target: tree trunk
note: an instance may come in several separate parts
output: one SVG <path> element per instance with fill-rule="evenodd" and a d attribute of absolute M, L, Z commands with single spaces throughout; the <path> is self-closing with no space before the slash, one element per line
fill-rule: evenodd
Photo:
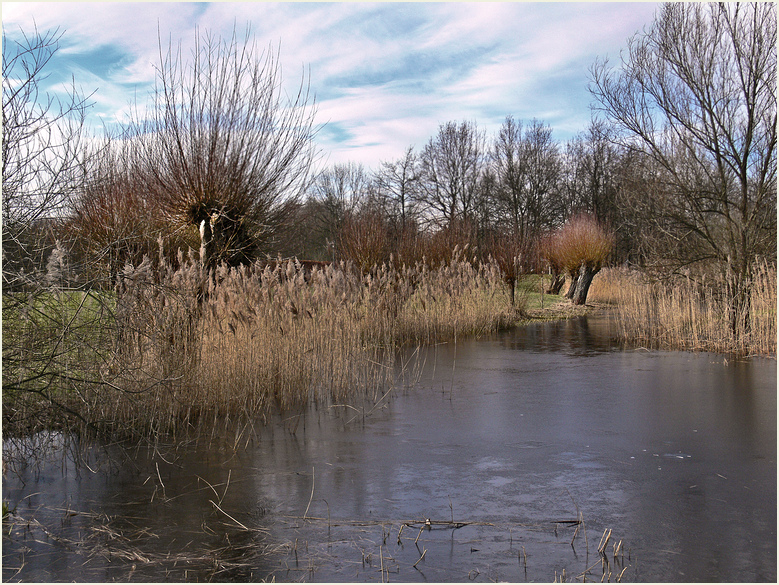
<path fill-rule="evenodd" d="M 508 287 L 509 294 L 510 300 L 510 306 L 513 307 L 515 306 L 515 286 L 516 278 L 512 277 L 505 277 L 505 281 Z"/>
<path fill-rule="evenodd" d="M 568 290 L 564 296 L 569 299 L 573 299 L 575 293 L 578 280 L 579 279 L 580 269 L 570 270 L 568 275 L 571 280 Z"/>
<path fill-rule="evenodd" d="M 204 270 L 206 272 L 215 267 L 216 260 L 215 255 L 215 246 L 213 230 L 213 225 L 209 216 L 201 221 L 199 226 L 201 239 L 200 254 L 200 260 Z"/>
<path fill-rule="evenodd" d="M 738 342 L 742 342 L 747 338 L 750 328 L 750 322 L 751 300 L 750 295 L 751 279 L 742 273 L 740 274 L 732 270 L 729 263 L 726 278 L 726 298 L 730 329 L 734 339 Z"/>
<path fill-rule="evenodd" d="M 559 295 L 562 288 L 565 282 L 565 275 L 561 273 L 554 273 L 552 282 L 545 294 Z"/>
<path fill-rule="evenodd" d="M 590 285 L 595 275 L 600 269 L 583 264 L 579 271 L 579 275 L 575 282 L 575 289 L 572 298 L 573 304 L 578 305 L 585 305 Z"/>

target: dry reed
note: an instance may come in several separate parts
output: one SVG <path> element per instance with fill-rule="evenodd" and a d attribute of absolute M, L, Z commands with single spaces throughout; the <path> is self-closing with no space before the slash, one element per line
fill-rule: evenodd
<path fill-rule="evenodd" d="M 639 272 L 616 268 L 606 269 L 594 280 L 590 294 L 591 300 L 615 305 L 612 316 L 616 320 L 618 336 L 629 343 L 648 347 L 731 353 L 745 356 L 756 355 L 775 356 L 777 337 L 777 274 L 775 265 L 765 262 L 757 265 L 753 275 L 748 314 L 738 320 L 739 324 L 747 322 L 734 333 L 730 325 L 730 311 L 723 283 L 715 279 L 702 277 L 696 280 L 683 276 L 664 281 L 653 280 Z"/>
<path fill-rule="evenodd" d="M 147 259 L 137 267 L 127 266 L 122 274 L 116 304 L 115 342 L 100 367 L 100 379 L 80 386 L 69 405 L 106 434 L 150 438 L 196 433 L 241 421 L 247 425 L 273 411 L 300 408 L 308 404 L 340 403 L 356 396 L 381 397 L 398 375 L 394 362 L 400 346 L 436 342 L 491 332 L 514 323 L 518 310 L 510 306 L 496 265 L 469 263 L 456 251 L 451 260 L 434 271 L 422 263 L 412 267 L 378 266 L 365 275 L 342 263 L 309 272 L 294 260 L 262 266 L 231 268 L 223 266 L 209 276 L 197 261 L 180 256 L 178 269 L 162 260 L 155 270 Z"/>

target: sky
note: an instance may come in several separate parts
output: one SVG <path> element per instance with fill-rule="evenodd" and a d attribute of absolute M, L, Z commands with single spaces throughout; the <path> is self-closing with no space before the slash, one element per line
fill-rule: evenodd
<path fill-rule="evenodd" d="M 316 100 L 317 145 L 322 165 L 353 162 L 376 170 L 381 162 L 399 159 L 410 145 L 419 152 L 444 122 L 474 122 L 491 137 L 495 135 L 508 114 L 527 123 L 535 118 L 552 127 L 554 139 L 565 141 L 587 128 L 591 118 L 591 97 L 588 91 L 589 71 L 596 58 L 607 58 L 616 66 L 629 38 L 651 24 L 658 3 L 521 2 L 479 3 L 267 3 L 134 3 L 2 2 L 3 33 L 12 40 L 23 31 L 58 29 L 63 32 L 58 53 L 51 63 L 45 89 L 55 94 L 68 86 L 72 78 L 87 93 L 94 92 L 90 121 L 94 132 L 125 122 L 133 102 L 144 104 L 155 82 L 155 63 L 159 62 L 159 40 L 181 44 L 186 53 L 193 47 L 196 34 L 209 33 L 230 37 L 235 26 L 241 35 L 249 24 L 258 48 L 278 50 L 284 88 L 295 93 L 305 77 Z"/>

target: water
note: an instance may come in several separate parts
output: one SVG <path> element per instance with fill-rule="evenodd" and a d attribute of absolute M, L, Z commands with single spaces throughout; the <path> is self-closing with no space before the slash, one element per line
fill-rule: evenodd
<path fill-rule="evenodd" d="M 605 321 L 586 318 L 537 324 L 490 338 L 428 348 L 416 387 L 398 387 L 379 402 L 319 409 L 273 421 L 255 435 L 225 436 L 224 444 L 138 454 L 133 460 L 92 472 L 59 462 L 23 474 L 24 483 L 9 474 L 3 479 L 3 499 L 18 507 L 14 523 L 3 525 L 3 580 L 149 580 L 470 581 L 550 581 L 556 578 L 574 579 L 588 570 L 588 578 L 633 581 L 777 581 L 776 436 L 776 360 L 730 361 L 719 355 L 620 349 L 611 346 Z M 603 556 L 596 551 L 606 529 L 612 532 Z M 92 459 L 106 461 L 107 447 Z M 236 441 L 246 448 L 233 453 Z"/>

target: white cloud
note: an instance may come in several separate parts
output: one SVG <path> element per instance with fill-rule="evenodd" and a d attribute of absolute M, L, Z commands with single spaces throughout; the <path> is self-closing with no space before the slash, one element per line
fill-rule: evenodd
<path fill-rule="evenodd" d="M 196 30 L 229 36 L 235 26 L 240 36 L 249 22 L 259 50 L 280 46 L 285 87 L 296 91 L 305 67 L 310 72 L 311 89 L 318 97 L 318 122 L 329 122 L 333 129 L 321 133 L 319 140 L 324 154 L 334 161 L 355 160 L 370 166 L 399 157 L 411 143 L 420 148 L 437 130 L 439 124 L 451 120 L 472 120 L 494 133 L 507 114 L 523 119 L 536 117 L 552 125 L 558 139 L 584 129 L 589 120 L 587 70 L 598 55 L 616 56 L 628 37 L 650 23 L 656 5 L 643 3 L 404 3 L 394 4 L 334 3 L 47 3 L 15 2 L 3 4 L 4 25 L 11 34 L 19 25 L 29 32 L 34 18 L 40 30 L 59 26 L 64 31 L 62 57 L 83 88 L 99 87 L 96 110 L 105 119 L 123 119 L 135 94 L 142 105 L 155 76 L 153 65 L 158 59 L 158 28 L 164 44 L 181 41 L 184 52 L 191 48 Z M 99 56 L 118 59 L 93 70 L 85 61 Z"/>

